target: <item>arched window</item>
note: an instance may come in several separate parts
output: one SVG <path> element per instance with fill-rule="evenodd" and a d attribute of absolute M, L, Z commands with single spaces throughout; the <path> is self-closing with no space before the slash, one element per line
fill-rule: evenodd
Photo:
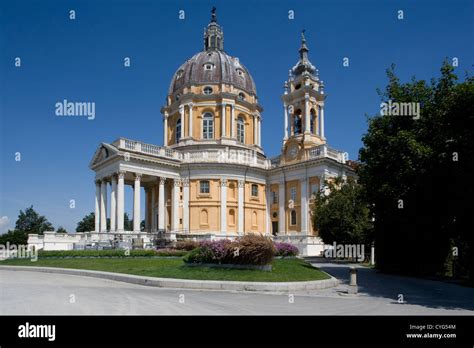
<path fill-rule="evenodd" d="M 301 114 L 301 110 L 299 109 L 295 112 L 294 119 L 294 133 L 295 135 L 303 133 L 302 132 L 302 125 Z"/>
<path fill-rule="evenodd" d="M 203 139 L 213 139 L 214 137 L 214 119 L 212 114 L 210 113 L 204 113 L 203 118 L 202 124 L 203 136 L 202 134 Z"/>
<path fill-rule="evenodd" d="M 176 143 L 178 143 L 181 138 L 181 119 L 179 118 L 176 123 L 176 129 L 175 127 L 176 133 Z"/>
<path fill-rule="evenodd" d="M 229 185 L 228 189 L 229 197 L 229 198 L 234 199 L 236 198 L 236 193 L 235 184 L 231 182 Z"/>
<path fill-rule="evenodd" d="M 207 210 L 203 209 L 202 211 L 201 209 L 200 218 L 200 225 L 207 225 L 208 223 L 208 214 Z"/>
<path fill-rule="evenodd" d="M 315 134 L 315 129 L 316 117 L 315 110 L 313 109 L 311 109 L 310 114 L 311 114 L 310 123 L 310 130 L 311 134 Z"/>
<path fill-rule="evenodd" d="M 242 143 L 246 142 L 245 141 L 245 125 L 243 117 L 238 117 L 237 124 L 237 140 Z"/>
<path fill-rule="evenodd" d="M 255 211 L 253 211 L 252 216 L 252 226 L 257 226 L 257 212 Z"/>
<path fill-rule="evenodd" d="M 290 224 L 293 225 L 293 226 L 297 224 L 297 217 L 296 210 L 292 210 L 290 214 L 291 216 L 290 220 Z"/>
<path fill-rule="evenodd" d="M 235 224 L 235 211 L 234 209 L 230 209 L 229 214 L 229 225 L 234 226 Z"/>

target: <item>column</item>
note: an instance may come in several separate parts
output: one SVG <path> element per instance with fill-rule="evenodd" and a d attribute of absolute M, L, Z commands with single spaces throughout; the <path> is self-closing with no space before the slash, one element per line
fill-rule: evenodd
<path fill-rule="evenodd" d="M 96 180 L 95 182 L 96 186 L 95 201 L 95 226 L 94 230 L 95 232 L 99 232 L 100 230 L 100 211 L 101 191 L 100 180 Z"/>
<path fill-rule="evenodd" d="M 193 137 L 193 103 L 189 103 L 188 105 L 189 111 L 189 122 L 188 135 L 189 137 Z"/>
<path fill-rule="evenodd" d="M 164 186 L 166 178 L 160 177 L 159 182 L 159 187 L 158 212 L 158 229 L 161 230 L 165 230 L 165 201 L 164 197 L 165 185 Z"/>
<path fill-rule="evenodd" d="M 321 106 L 320 110 L 321 112 L 320 121 L 321 125 L 320 126 L 321 138 L 325 139 L 324 130 L 324 106 Z"/>
<path fill-rule="evenodd" d="M 163 145 L 166 146 L 168 145 L 167 141 L 168 135 L 167 133 L 168 129 L 168 114 L 166 111 L 164 114 L 164 128 L 163 132 L 164 136 Z"/>
<path fill-rule="evenodd" d="M 107 230 L 107 182 L 105 178 L 101 180 L 101 189 L 100 220 L 100 232 L 106 232 Z"/>
<path fill-rule="evenodd" d="M 135 175 L 134 188 L 134 197 L 133 218 L 133 231 L 136 232 L 140 232 L 141 217 L 140 216 L 140 188 L 141 188 L 140 184 L 141 174 L 136 173 Z"/>
<path fill-rule="evenodd" d="M 151 191 L 151 208 L 152 212 L 151 225 L 151 231 L 154 232 L 156 231 L 157 225 L 157 221 L 156 216 L 157 218 L 156 203 L 156 182 L 154 182 Z"/>
<path fill-rule="evenodd" d="M 236 130 L 237 126 L 237 121 L 235 118 L 235 105 L 233 104 L 231 104 L 231 136 L 232 138 L 236 138 L 237 136 Z"/>
<path fill-rule="evenodd" d="M 178 179 L 174 179 L 174 183 L 172 193 L 171 200 L 172 206 L 171 213 L 172 217 L 171 224 L 171 230 L 176 233 L 179 228 L 179 200 L 180 180 Z"/>
<path fill-rule="evenodd" d="M 179 108 L 180 117 L 181 123 L 181 136 L 180 140 L 185 137 L 185 131 L 184 114 L 184 105 L 180 105 Z"/>
<path fill-rule="evenodd" d="M 301 233 L 303 234 L 307 234 L 308 230 L 308 207 L 307 190 L 308 192 L 307 183 L 307 179 L 305 178 L 300 181 L 301 187 L 301 202 L 300 206 L 301 212 Z"/>
<path fill-rule="evenodd" d="M 190 232 L 189 213 L 189 191 L 190 193 L 189 187 L 190 185 L 189 178 L 186 178 L 183 182 L 183 230 L 186 232 Z"/>
<path fill-rule="evenodd" d="M 245 181 L 243 180 L 239 180 L 238 183 L 238 222 L 237 231 L 239 235 L 243 235 L 244 233 L 244 191 Z"/>
<path fill-rule="evenodd" d="M 125 172 L 123 171 L 119 171 L 118 174 L 117 198 L 117 231 L 122 232 L 124 231 L 124 180 Z"/>
<path fill-rule="evenodd" d="M 111 184 L 111 190 L 110 211 L 110 231 L 116 231 L 117 227 L 116 226 L 117 206 L 116 208 L 117 192 L 117 179 L 115 175 L 112 175 Z"/>
<path fill-rule="evenodd" d="M 226 104 L 224 103 L 222 103 L 221 127 L 221 138 L 226 136 Z"/>
<path fill-rule="evenodd" d="M 270 228 L 271 222 L 270 214 L 271 208 L 270 210 L 271 199 L 271 195 L 270 184 L 267 184 L 266 187 L 266 197 L 265 195 L 266 203 L 266 218 L 265 220 L 266 226 L 265 230 L 267 235 L 270 235 L 271 233 L 271 226 Z"/>
<path fill-rule="evenodd" d="M 257 115 L 255 114 L 254 113 L 253 118 L 254 122 L 253 123 L 254 127 L 253 128 L 254 132 L 253 137 L 254 135 L 254 144 L 257 145 Z"/>
<path fill-rule="evenodd" d="M 150 231 L 151 227 L 151 202 L 151 196 L 150 189 L 147 187 L 144 188 L 145 194 L 145 231 Z"/>
<path fill-rule="evenodd" d="M 288 112 L 286 103 L 284 103 L 284 140 L 288 139 Z"/>
<path fill-rule="evenodd" d="M 221 184 L 220 197 L 220 202 L 221 206 L 220 213 L 220 233 L 225 234 L 226 234 L 227 228 L 227 219 L 226 221 L 227 213 L 227 180 L 226 178 L 222 178 L 220 184 Z"/>
<path fill-rule="evenodd" d="M 286 230 L 285 208 L 285 184 L 286 183 L 282 182 L 279 185 L 279 193 L 278 197 L 279 207 L 279 215 L 278 213 L 279 219 L 279 234 L 281 235 L 285 234 Z"/>
<path fill-rule="evenodd" d="M 310 127 L 310 118 L 309 99 L 309 94 L 306 93 L 305 96 L 305 127 L 304 132 L 310 132 L 311 128 Z"/>

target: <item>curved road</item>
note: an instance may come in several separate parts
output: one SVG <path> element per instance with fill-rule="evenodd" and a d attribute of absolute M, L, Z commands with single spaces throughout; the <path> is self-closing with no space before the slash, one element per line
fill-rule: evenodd
<path fill-rule="evenodd" d="M 27 271 L 14 271 L 0 270 L 0 315 L 7 315 L 121 315 L 125 314 L 138 315 L 253 315 L 257 314 L 278 315 L 413 315 L 474 314 L 474 289 L 441 282 L 380 274 L 370 269 L 359 267 L 359 295 L 346 295 L 347 281 L 336 288 L 306 292 L 295 292 L 292 297 L 285 293 L 278 294 L 170 289 L 143 286 L 101 279 L 79 276 L 43 273 Z M 318 267 L 345 281 L 348 273 L 348 265 L 325 264 L 317 263 Z M 404 303 L 398 303 L 399 294 L 403 295 Z"/>

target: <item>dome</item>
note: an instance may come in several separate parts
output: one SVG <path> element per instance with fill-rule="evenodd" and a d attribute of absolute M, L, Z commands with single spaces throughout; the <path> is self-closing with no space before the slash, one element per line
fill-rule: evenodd
<path fill-rule="evenodd" d="M 196 54 L 181 65 L 174 75 L 169 88 L 169 95 L 173 94 L 181 88 L 193 85 L 218 84 L 230 84 L 239 89 L 241 89 L 251 95 L 256 95 L 256 88 L 253 79 L 246 68 L 240 63 L 238 57 L 232 57 L 224 52 L 224 37 L 222 29 L 217 22 L 215 8 L 213 8 L 211 20 L 204 32 L 204 50 Z"/>
<path fill-rule="evenodd" d="M 238 58 L 232 57 L 220 50 L 206 50 L 198 53 L 181 65 L 174 75 L 169 88 L 169 94 L 173 94 L 178 90 L 186 86 L 194 85 L 217 84 L 223 83 L 232 85 L 237 88 L 241 89 L 252 95 L 256 95 L 256 88 L 253 79 L 246 68 L 240 62 Z"/>

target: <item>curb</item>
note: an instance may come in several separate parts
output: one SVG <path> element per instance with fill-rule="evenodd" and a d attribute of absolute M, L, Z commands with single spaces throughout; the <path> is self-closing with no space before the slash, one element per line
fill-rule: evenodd
<path fill-rule="evenodd" d="M 205 290 L 251 291 L 262 291 L 277 292 L 288 291 L 319 290 L 334 287 L 338 285 L 340 281 L 332 276 L 328 279 L 312 281 L 284 282 L 249 282 L 231 281 L 197 280 L 149 277 L 110 272 L 74 269 L 50 267 L 12 266 L 8 266 L 0 265 L 0 270 L 19 271 L 30 271 L 92 277 L 124 282 L 133 284 L 157 287 Z"/>

